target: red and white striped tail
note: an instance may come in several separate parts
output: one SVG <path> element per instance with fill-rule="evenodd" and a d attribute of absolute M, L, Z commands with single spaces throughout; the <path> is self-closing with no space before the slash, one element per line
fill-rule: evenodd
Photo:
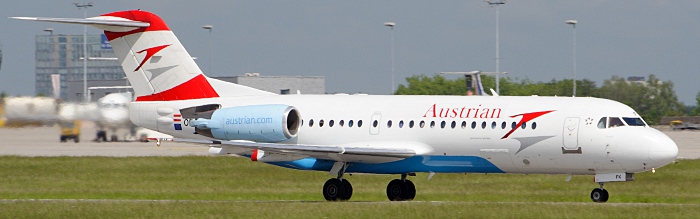
<path fill-rule="evenodd" d="M 17 19 L 89 25 L 103 30 L 109 41 L 136 95 L 136 101 L 163 101 L 197 99 L 219 97 L 222 93 L 226 96 L 248 96 L 271 95 L 271 93 L 247 87 L 205 77 L 202 72 L 177 38 L 161 18 L 152 13 L 139 10 L 132 10 L 108 13 L 97 17 L 83 19 L 63 18 L 13 17 Z"/>

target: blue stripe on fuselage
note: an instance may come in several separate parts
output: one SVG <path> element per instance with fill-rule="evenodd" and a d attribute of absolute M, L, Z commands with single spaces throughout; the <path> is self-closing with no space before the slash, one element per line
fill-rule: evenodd
<path fill-rule="evenodd" d="M 392 162 L 375 164 L 361 163 L 351 163 L 346 170 L 347 173 L 364 173 L 387 174 L 398 174 L 414 172 L 458 173 L 505 173 L 503 171 L 490 162 L 483 158 L 475 156 L 415 156 L 401 160 Z M 293 169 L 306 170 L 329 171 L 335 162 L 331 160 L 324 160 L 312 158 L 305 158 L 296 161 L 280 162 L 268 162 L 270 164 Z"/>

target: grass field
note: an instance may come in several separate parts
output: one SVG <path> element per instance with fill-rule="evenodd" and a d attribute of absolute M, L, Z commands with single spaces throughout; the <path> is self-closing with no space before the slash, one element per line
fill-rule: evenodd
<path fill-rule="evenodd" d="M 652 218 L 699 218 L 700 212 L 700 160 L 683 160 L 660 169 L 654 174 L 648 172 L 636 174 L 636 181 L 623 183 L 608 183 L 605 187 L 612 195 L 607 203 L 592 203 L 589 197 L 590 191 L 598 185 L 592 181 L 592 176 L 574 176 L 570 182 L 565 182 L 566 175 L 455 174 L 438 174 L 428 181 L 426 173 L 410 178 L 416 185 L 418 194 L 414 202 L 388 202 L 385 193 L 386 185 L 396 175 L 354 175 L 345 177 L 353 183 L 354 193 L 350 202 L 325 202 L 321 193 L 322 184 L 331 176 L 324 172 L 295 171 L 233 157 L 135 157 L 121 158 L 99 157 L 24 157 L 4 156 L 0 161 L 0 218 L 193 218 L 261 217 L 266 218 L 392 218 L 400 217 L 423 218 L 481 218 L 486 217 L 509 218 L 595 218 L 599 217 Z"/>

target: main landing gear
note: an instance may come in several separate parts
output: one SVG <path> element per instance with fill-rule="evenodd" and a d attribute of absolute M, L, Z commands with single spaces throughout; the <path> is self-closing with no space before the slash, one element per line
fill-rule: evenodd
<path fill-rule="evenodd" d="M 338 172 L 338 177 L 327 180 L 323 187 L 323 196 L 328 201 L 346 201 L 350 199 L 353 192 L 353 188 L 349 181 L 343 178 L 343 176 L 348 164 L 344 164 L 342 168 Z M 416 194 L 415 186 L 411 181 L 406 179 L 407 174 L 402 174 L 400 179 L 394 179 L 388 184 L 386 192 L 390 201 L 408 201 L 413 200 Z"/>
<path fill-rule="evenodd" d="M 603 182 L 599 182 L 600 186 L 600 188 L 593 189 L 590 196 L 591 196 L 592 201 L 599 203 L 603 203 L 607 201 L 609 197 L 608 191 L 603 188 L 604 183 Z"/>
<path fill-rule="evenodd" d="M 416 192 L 415 185 L 411 181 L 406 179 L 407 174 L 402 174 L 400 179 L 394 179 L 388 184 L 386 192 L 388 197 L 390 201 L 409 201 L 415 199 Z"/>
<path fill-rule="evenodd" d="M 344 179 L 343 178 L 344 173 L 349 163 L 344 163 L 340 169 L 339 169 L 337 174 L 337 178 L 332 178 L 326 181 L 323 188 L 323 194 L 325 199 L 329 201 L 346 201 L 350 199 L 352 195 L 353 191 L 352 184 L 351 186 L 350 182 Z"/>
<path fill-rule="evenodd" d="M 324 184 L 323 191 L 324 198 L 329 201 L 346 201 L 350 199 L 353 193 L 353 189 L 349 181 L 341 178 L 331 178 Z"/>

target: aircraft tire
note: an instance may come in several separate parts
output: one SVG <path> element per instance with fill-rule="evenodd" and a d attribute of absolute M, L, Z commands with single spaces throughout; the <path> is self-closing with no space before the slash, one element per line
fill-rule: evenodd
<path fill-rule="evenodd" d="M 345 189 L 345 193 L 343 197 L 341 199 L 342 201 L 346 201 L 350 199 L 353 193 L 353 189 L 352 186 L 348 180 L 344 179 L 343 178 L 342 183 Z"/>
<path fill-rule="evenodd" d="M 407 183 L 403 181 L 398 179 L 394 179 L 388 184 L 386 192 L 388 197 L 390 201 L 402 201 L 409 200 L 410 195 L 409 192 L 408 188 Z"/>
<path fill-rule="evenodd" d="M 338 201 L 343 200 L 344 196 L 345 198 L 346 189 L 344 185 L 340 180 L 336 178 L 332 178 L 332 179 L 327 180 L 325 184 L 324 183 L 323 192 L 324 198 L 328 201 Z"/>
<path fill-rule="evenodd" d="M 406 201 L 409 201 L 414 199 L 416 194 L 416 189 L 414 184 L 410 180 L 406 180 L 405 182 L 408 190 L 407 189 L 408 193 Z"/>
<path fill-rule="evenodd" d="M 591 196 L 592 201 L 599 203 L 602 203 L 607 202 L 607 201 L 609 197 L 609 193 L 604 189 L 597 188 L 592 190 L 590 197 Z"/>

